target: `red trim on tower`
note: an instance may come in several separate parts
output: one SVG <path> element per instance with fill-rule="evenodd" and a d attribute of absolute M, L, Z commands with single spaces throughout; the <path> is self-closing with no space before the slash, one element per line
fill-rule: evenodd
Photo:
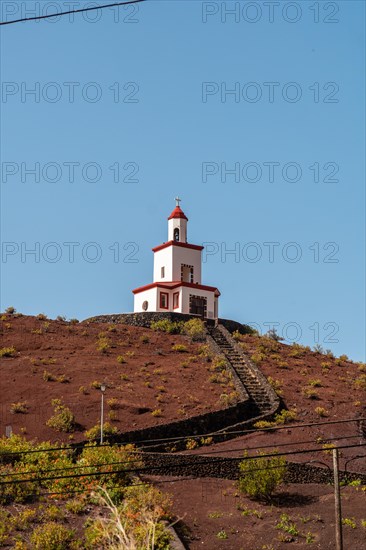
<path fill-rule="evenodd" d="M 175 218 L 182 218 L 188 221 L 188 219 L 184 213 L 179 206 L 178 207 L 177 205 L 168 218 L 168 220 Z"/>
<path fill-rule="evenodd" d="M 174 246 L 183 247 L 196 250 L 202 250 L 205 248 L 202 246 L 176 241 L 169 241 L 167 242 L 157 246 L 152 249 L 153 253 L 173 245 Z"/>
<path fill-rule="evenodd" d="M 155 282 L 132 290 L 133 294 L 137 294 L 144 291 L 154 288 L 175 289 L 181 287 L 185 287 L 194 288 L 200 290 L 204 290 L 214 292 L 216 296 L 220 296 L 219 290 L 215 287 L 180 281 L 174 281 L 172 282 Z"/>

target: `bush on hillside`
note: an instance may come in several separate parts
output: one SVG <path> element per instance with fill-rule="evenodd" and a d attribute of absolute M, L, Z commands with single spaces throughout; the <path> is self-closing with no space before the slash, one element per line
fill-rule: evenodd
<path fill-rule="evenodd" d="M 284 458 L 277 456 L 267 458 L 260 455 L 254 458 L 249 458 L 247 452 L 245 452 L 243 461 L 239 465 L 240 474 L 239 475 L 239 490 L 251 498 L 261 500 L 270 500 L 277 488 L 283 481 L 286 471 L 286 461 Z"/>

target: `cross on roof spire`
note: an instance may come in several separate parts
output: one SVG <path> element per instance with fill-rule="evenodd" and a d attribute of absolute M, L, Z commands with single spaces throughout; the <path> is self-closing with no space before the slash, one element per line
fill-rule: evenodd
<path fill-rule="evenodd" d="M 180 204 L 179 204 L 181 201 L 182 200 L 178 197 L 175 198 L 176 204 L 176 206 L 180 207 Z"/>

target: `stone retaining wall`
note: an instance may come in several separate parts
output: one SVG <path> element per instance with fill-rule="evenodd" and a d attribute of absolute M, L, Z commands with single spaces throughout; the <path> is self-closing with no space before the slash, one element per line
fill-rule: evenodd
<path fill-rule="evenodd" d="M 234 480 L 239 479 L 239 463 L 244 458 L 233 458 L 198 455 L 187 455 L 179 454 L 167 455 L 156 453 L 157 454 L 142 455 L 144 466 L 142 473 L 154 475 L 188 476 L 199 478 L 203 477 L 220 478 Z M 310 483 L 329 484 L 333 483 L 333 470 L 306 464 L 292 462 L 288 462 L 285 483 Z M 340 471 L 340 481 L 350 481 L 361 480 L 361 483 L 366 484 L 366 474 Z"/>
<path fill-rule="evenodd" d="M 122 323 L 134 326 L 149 328 L 152 322 L 168 319 L 173 322 L 182 321 L 186 321 L 192 318 L 196 318 L 198 316 L 173 312 L 140 312 L 138 313 L 132 313 L 110 314 L 95 316 L 84 320 L 83 322 L 118 323 Z M 219 323 L 226 327 L 229 332 L 239 331 L 242 334 L 249 334 L 253 332 L 253 329 L 247 325 L 238 322 L 233 320 L 219 319 Z"/>

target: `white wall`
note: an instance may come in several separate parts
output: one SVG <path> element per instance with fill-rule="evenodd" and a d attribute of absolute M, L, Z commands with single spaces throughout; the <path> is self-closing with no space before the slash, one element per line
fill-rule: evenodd
<path fill-rule="evenodd" d="M 173 246 L 169 246 L 154 253 L 154 269 L 153 282 L 169 282 L 173 281 L 173 272 L 172 268 L 173 264 Z M 165 267 L 165 276 L 163 279 L 161 276 L 161 267 Z M 178 279 L 180 281 L 180 274 Z"/>
<path fill-rule="evenodd" d="M 201 296 L 199 297 L 207 298 L 207 317 L 212 319 L 216 317 L 214 317 L 214 306 L 215 296 L 214 291 L 211 291 L 186 287 L 182 287 L 182 313 L 189 313 L 189 299 L 190 295 Z"/>
<path fill-rule="evenodd" d="M 188 221 L 183 218 L 173 218 L 169 220 L 168 221 L 168 241 L 174 240 L 174 229 L 177 228 L 179 229 L 179 242 L 187 243 L 187 222 Z"/>
<path fill-rule="evenodd" d="M 134 295 L 134 312 L 140 312 L 144 311 L 142 305 L 145 300 L 148 302 L 148 309 L 145 311 L 158 311 L 157 306 L 157 288 L 152 288 L 139 293 Z"/>
<path fill-rule="evenodd" d="M 194 271 L 194 283 L 201 284 L 201 250 L 194 249 L 177 246 L 172 246 L 173 250 L 173 271 L 172 275 L 173 277 L 173 281 L 181 281 L 181 264 L 193 265 Z"/>

